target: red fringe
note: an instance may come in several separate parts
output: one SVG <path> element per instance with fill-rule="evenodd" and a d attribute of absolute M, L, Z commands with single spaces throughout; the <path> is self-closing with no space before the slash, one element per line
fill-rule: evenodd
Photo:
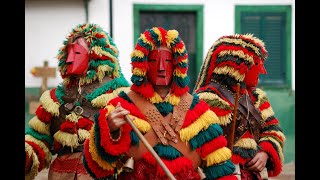
<path fill-rule="evenodd" d="M 234 175 L 228 175 L 226 176 L 225 176 L 217 178 L 217 180 L 238 180 L 236 176 Z"/>
<path fill-rule="evenodd" d="M 188 86 L 182 87 L 181 87 L 174 82 L 172 82 L 171 89 L 171 93 L 172 91 L 174 95 L 179 97 L 188 92 L 189 91 L 189 87 Z"/>
<path fill-rule="evenodd" d="M 271 178 L 272 177 L 279 175 L 282 170 L 282 163 L 279 158 L 278 153 L 269 142 L 263 141 L 265 142 L 261 142 L 260 145 L 261 146 L 263 151 L 269 154 L 269 158 L 273 164 L 273 169 L 268 168 L 268 174 Z"/>
<path fill-rule="evenodd" d="M 60 129 L 61 131 L 70 133 L 75 134 L 77 133 L 77 128 L 76 123 L 72 122 L 68 120 L 64 122 L 63 122 L 60 127 Z"/>
<path fill-rule="evenodd" d="M 221 109 L 218 107 L 210 107 L 210 108 L 214 113 L 215 111 L 215 113 L 218 117 L 227 115 L 233 112 L 231 111 L 233 110 L 229 110 Z"/>
<path fill-rule="evenodd" d="M 200 147 L 195 150 L 200 154 L 200 155 L 203 159 L 207 157 L 208 155 L 209 154 L 223 147 L 227 146 L 227 142 L 226 138 L 222 135 L 219 136 L 206 143 Z"/>
<path fill-rule="evenodd" d="M 56 88 L 52 88 L 54 89 L 50 90 L 50 96 L 54 102 L 58 102 L 58 100 L 55 93 L 56 93 Z"/>
<path fill-rule="evenodd" d="M 191 160 L 185 157 L 180 157 L 173 160 L 161 159 L 166 166 L 170 171 L 173 174 L 177 174 L 180 172 L 185 172 L 189 170 L 187 169 L 193 169 L 192 162 Z M 165 172 L 163 170 L 156 160 L 150 152 L 146 152 L 143 157 L 147 163 L 157 167 L 157 172 L 158 172 L 160 176 L 166 176 Z"/>
<path fill-rule="evenodd" d="M 254 139 L 254 137 L 248 129 L 243 135 L 241 138 L 241 139 L 244 138 L 249 138 Z"/>
<path fill-rule="evenodd" d="M 202 100 L 200 100 L 199 103 L 196 104 L 194 108 L 194 109 L 191 110 L 191 109 L 187 111 L 184 123 L 183 124 L 182 128 L 188 127 L 190 125 L 195 121 L 204 113 L 208 110 L 209 110 L 209 108 L 208 104 L 207 104 Z"/>
<path fill-rule="evenodd" d="M 160 27 L 158 27 L 159 32 L 160 31 L 162 38 L 162 45 L 165 45 L 166 46 L 167 35 L 167 31 L 164 29 Z"/>
<path fill-rule="evenodd" d="M 78 128 L 84 129 L 88 131 L 89 131 L 93 125 L 93 121 L 90 120 L 86 118 L 81 118 L 78 120 L 77 127 Z"/>
<path fill-rule="evenodd" d="M 266 126 L 275 125 L 279 125 L 279 121 L 275 118 L 265 123 Z"/>
<path fill-rule="evenodd" d="M 142 86 L 137 86 L 136 84 L 132 84 L 131 89 L 131 90 L 136 92 L 140 94 L 146 98 L 150 98 L 153 97 L 154 93 L 154 90 L 152 85 L 150 85 L 152 84 L 148 82 L 145 84 L 140 85 Z"/>
<path fill-rule="evenodd" d="M 95 54 L 93 51 L 92 54 L 89 55 L 89 58 L 92 59 L 107 60 L 111 61 L 112 62 L 113 62 L 111 58 L 107 56 L 103 55 L 99 56 L 101 55 Z"/>
<path fill-rule="evenodd" d="M 116 97 L 118 98 L 115 98 L 109 101 L 109 104 L 113 104 L 111 105 L 116 106 L 119 101 L 121 105 L 121 106 L 131 112 L 130 113 L 130 114 L 135 116 L 139 118 L 144 120 L 146 119 L 145 115 L 141 113 L 137 106 L 132 103 L 130 103 L 122 98 L 120 97 Z"/>
<path fill-rule="evenodd" d="M 265 136 L 269 137 L 267 136 L 271 137 L 269 136 L 274 136 L 278 138 L 283 142 L 284 140 L 282 137 L 277 134 L 273 132 L 269 132 L 267 131 L 260 134 L 261 137 L 267 137 Z"/>
<path fill-rule="evenodd" d="M 103 35 L 104 34 L 97 33 L 96 32 L 95 37 L 96 37 L 100 39 L 103 38 L 108 38 Z"/>
<path fill-rule="evenodd" d="M 52 115 L 43 108 L 41 104 L 40 107 L 39 105 L 35 113 L 39 120 L 45 123 L 50 123 L 52 116 Z"/>
<path fill-rule="evenodd" d="M 240 164 L 244 165 L 249 159 L 250 158 L 245 159 L 239 155 L 237 154 L 232 154 L 231 161 L 235 164 Z"/>
<path fill-rule="evenodd" d="M 141 50 L 139 51 L 143 52 L 144 56 L 148 56 L 149 54 L 149 50 L 142 46 L 138 43 L 137 42 L 135 49 L 137 50 Z M 133 67 L 135 67 L 134 64 Z"/>
<path fill-rule="evenodd" d="M 102 168 L 93 160 L 91 155 L 89 151 L 89 140 L 91 139 L 86 139 L 84 145 L 84 156 L 87 163 L 88 168 L 89 168 L 94 175 L 98 178 L 103 178 L 111 175 L 114 174 L 114 170 L 113 169 L 109 171 L 105 170 Z"/>
<path fill-rule="evenodd" d="M 271 106 L 269 102 L 265 101 L 267 102 L 265 102 L 262 104 L 261 104 L 259 108 L 260 110 L 261 111 L 270 107 Z"/>
<path fill-rule="evenodd" d="M 30 145 L 32 146 L 33 150 L 36 154 L 40 163 L 39 165 L 38 172 L 42 170 L 44 168 L 45 160 L 45 153 L 39 145 L 33 142 L 26 140 L 24 141 L 26 142 Z"/>
<path fill-rule="evenodd" d="M 99 126 L 100 130 L 100 132 L 95 132 L 100 134 L 100 139 L 101 137 L 100 143 L 104 150 L 108 153 L 115 156 L 118 156 L 126 152 L 130 147 L 131 140 L 130 139 L 130 132 L 132 128 L 131 127 L 128 123 L 123 125 L 121 128 L 122 129 L 121 134 L 121 136 L 119 140 L 115 142 L 111 140 L 110 135 L 110 131 L 106 117 L 107 109 L 104 109 L 100 110 L 100 115 L 98 119 L 98 124 L 94 125 Z"/>

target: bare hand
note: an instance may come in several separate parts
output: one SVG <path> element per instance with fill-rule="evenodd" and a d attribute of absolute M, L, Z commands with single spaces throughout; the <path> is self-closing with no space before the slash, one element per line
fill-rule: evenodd
<path fill-rule="evenodd" d="M 260 172 L 265 168 L 267 160 L 269 157 L 267 153 L 262 151 L 260 152 L 258 152 L 255 156 L 255 157 L 251 159 L 251 160 L 246 163 L 246 167 L 250 170 L 258 172 Z"/>
<path fill-rule="evenodd" d="M 123 124 L 127 123 L 125 119 L 124 118 L 125 115 L 129 114 L 129 111 L 123 108 L 122 107 L 119 101 L 117 104 L 117 105 L 113 111 L 108 115 L 107 119 L 109 126 L 110 132 L 113 132 L 119 129 Z"/>

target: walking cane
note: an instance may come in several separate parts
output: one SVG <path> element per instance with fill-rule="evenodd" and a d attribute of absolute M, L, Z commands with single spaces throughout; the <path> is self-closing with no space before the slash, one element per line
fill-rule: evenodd
<path fill-rule="evenodd" d="M 129 117 L 130 116 L 126 115 L 125 116 L 126 121 L 130 124 L 135 133 L 137 134 L 140 139 L 144 144 L 146 147 L 154 157 L 166 174 L 171 180 L 176 180 L 176 179 L 173 175 L 165 165 L 158 155 L 151 146 L 142 134 L 133 123 Z"/>
<path fill-rule="evenodd" d="M 240 83 L 237 83 L 236 88 L 236 94 L 234 106 L 233 117 L 231 124 L 231 130 L 228 141 L 228 145 L 227 146 L 231 151 L 233 153 L 234 138 L 236 122 L 237 118 L 238 108 L 238 104 L 240 93 Z M 235 164 L 236 169 L 234 174 L 237 176 L 238 180 L 242 179 L 241 178 L 241 174 L 239 164 Z"/>

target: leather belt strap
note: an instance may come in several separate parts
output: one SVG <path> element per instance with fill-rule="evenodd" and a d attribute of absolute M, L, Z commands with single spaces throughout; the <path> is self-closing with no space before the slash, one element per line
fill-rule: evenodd
<path fill-rule="evenodd" d="M 260 128 L 264 127 L 265 123 L 262 118 L 261 115 L 258 110 L 254 107 L 250 97 L 249 98 L 248 94 L 245 94 L 240 97 L 238 109 L 242 115 L 242 117 L 241 118 L 237 118 L 237 120 L 242 120 L 239 122 L 237 122 L 237 127 L 234 139 L 234 143 L 235 142 L 244 134 L 246 129 L 247 129 L 247 124 L 249 121 L 249 125 L 251 129 L 251 132 L 254 136 L 257 141 L 259 137 Z M 213 81 L 211 81 L 209 85 L 210 85 L 216 88 L 221 94 L 223 96 L 227 99 L 230 103 L 235 104 L 235 98 L 232 93 L 228 90 L 224 89 L 220 84 Z M 231 127 L 226 127 L 223 129 L 228 129 Z M 249 115 L 248 119 L 246 119 L 247 115 Z"/>
<path fill-rule="evenodd" d="M 188 143 L 183 143 L 180 138 L 175 132 L 179 132 L 180 128 L 181 128 L 184 121 L 185 116 L 192 102 L 193 96 L 189 94 L 184 95 L 180 98 L 180 102 L 178 106 L 174 106 L 172 115 L 171 113 L 164 117 L 160 113 L 155 106 L 143 97 L 133 91 L 129 91 L 127 94 L 132 101 L 145 116 L 152 127 L 152 130 L 148 131 L 144 136 L 151 146 L 153 147 L 160 142 L 165 145 L 170 145 L 174 147 L 186 157 L 192 161 L 194 169 L 200 166 L 201 162 L 201 158 L 195 150 L 192 152 Z M 148 151 L 144 144 L 140 143 L 136 146 L 132 146 L 129 150 L 127 154 L 137 160 L 141 159 L 144 154 Z"/>

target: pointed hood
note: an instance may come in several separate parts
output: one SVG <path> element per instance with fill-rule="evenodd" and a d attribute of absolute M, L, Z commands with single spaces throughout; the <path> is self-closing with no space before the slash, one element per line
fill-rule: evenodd
<path fill-rule="evenodd" d="M 253 36 L 253 34 L 247 34 L 243 35 L 239 34 L 234 34 L 236 35 L 223 36 L 216 40 L 209 50 L 201 68 L 195 87 L 195 90 L 204 87 L 210 83 L 210 81 L 214 80 L 225 86 L 230 90 L 235 91 L 236 83 L 240 82 L 241 91 L 242 93 L 245 88 L 244 78 L 249 69 L 253 64 L 259 60 L 265 61 L 268 55 L 263 41 L 258 38 Z"/>
<path fill-rule="evenodd" d="M 80 78 L 80 85 L 89 84 L 97 80 L 101 81 L 106 75 L 111 77 L 113 79 L 119 77 L 123 77 L 119 64 L 118 59 L 118 50 L 115 44 L 110 36 L 100 26 L 93 24 L 86 23 L 84 24 L 79 24 L 73 29 L 71 31 L 64 42 L 62 47 L 60 48 L 57 57 L 58 61 L 58 67 L 60 74 L 63 79 L 63 84 L 68 84 L 70 80 L 65 74 L 67 66 L 66 62 L 67 58 L 67 47 L 68 43 L 74 41 L 72 40 L 80 36 L 83 36 L 89 47 L 89 66 L 86 74 Z"/>
<path fill-rule="evenodd" d="M 153 27 L 152 29 L 148 29 L 143 32 L 140 36 L 137 41 L 135 48 L 131 54 L 132 74 L 131 79 L 132 83 L 131 90 L 136 92 L 147 98 L 150 102 L 155 103 L 163 102 L 159 94 L 155 92 L 151 83 L 147 79 L 146 75 L 149 68 L 148 65 L 148 56 L 151 51 L 156 49 L 157 47 L 164 46 L 168 47 L 172 51 L 173 55 L 173 63 L 174 67 L 172 84 L 171 85 L 169 101 L 171 104 L 175 104 L 176 100 L 181 98 L 179 97 L 189 91 L 188 85 L 189 81 L 189 77 L 187 76 L 188 64 L 188 56 L 186 48 L 184 43 L 180 37 L 177 30 L 166 30 L 160 27 Z"/>

